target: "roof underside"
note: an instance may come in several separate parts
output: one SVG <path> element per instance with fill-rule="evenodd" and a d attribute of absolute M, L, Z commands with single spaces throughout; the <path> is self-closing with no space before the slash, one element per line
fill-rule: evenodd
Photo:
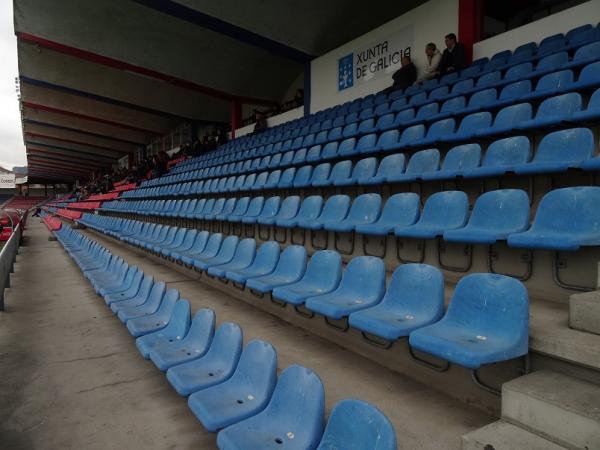
<path fill-rule="evenodd" d="M 279 102 L 304 69 L 304 63 L 386 22 L 424 1 L 380 1 L 375 9 L 368 2 L 329 0 L 239 2 L 231 0 L 97 0 L 90 2 L 75 0 L 54 0 L 50 8 L 46 0 L 14 0 L 15 31 L 17 35 L 24 138 L 27 150 L 30 179 L 68 181 L 83 177 L 91 171 L 105 167 L 187 120 L 202 124 L 224 124 L 229 122 L 231 100 L 261 105 Z"/>

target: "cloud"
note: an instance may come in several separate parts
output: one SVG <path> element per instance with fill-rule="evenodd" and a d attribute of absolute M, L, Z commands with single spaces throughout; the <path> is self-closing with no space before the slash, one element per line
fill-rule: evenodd
<path fill-rule="evenodd" d="M 23 142 L 19 106 L 15 89 L 15 79 L 18 75 L 17 50 L 17 44 L 13 26 L 12 1 L 0 1 L 0 53 L 2 60 L 0 68 L 0 165 L 11 170 L 13 166 L 26 166 L 26 156 Z"/>

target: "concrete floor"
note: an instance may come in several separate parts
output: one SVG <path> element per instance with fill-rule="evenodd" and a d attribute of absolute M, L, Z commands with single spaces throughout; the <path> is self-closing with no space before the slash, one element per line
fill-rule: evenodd
<path fill-rule="evenodd" d="M 206 432 L 188 409 L 185 399 L 179 397 L 152 363 L 141 358 L 129 333 L 95 294 L 77 268 L 57 242 L 49 242 L 47 229 L 34 218 L 28 225 L 25 244 L 21 249 L 12 284 L 6 295 L 7 310 L 0 317 L 0 449 L 116 449 L 215 448 L 215 436 Z M 377 405 L 394 423 L 400 449 L 460 449 L 462 435 L 493 421 L 492 417 L 401 375 L 224 294 L 168 267 L 136 253 L 111 239 L 88 234 L 92 238 L 172 287 L 179 289 L 183 298 L 189 299 L 194 311 L 201 307 L 214 308 L 218 322 L 235 321 L 243 327 L 246 342 L 256 338 L 270 341 L 277 348 L 280 370 L 294 362 L 315 369 L 325 384 L 327 413 L 340 399 L 357 397 Z"/>

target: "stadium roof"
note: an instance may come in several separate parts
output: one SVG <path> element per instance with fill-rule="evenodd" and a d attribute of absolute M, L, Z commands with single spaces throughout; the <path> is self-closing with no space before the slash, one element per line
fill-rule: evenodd
<path fill-rule="evenodd" d="M 292 83 L 302 74 L 306 62 L 349 41 L 415 7 L 424 1 L 381 1 L 376 5 L 362 1 L 328 0 L 239 2 L 232 0 L 97 0 L 90 2 L 75 0 L 54 0 L 50 6 L 46 0 L 14 0 L 15 32 L 17 36 L 24 140 L 27 149 L 30 178 L 49 180 L 73 180 L 112 163 L 185 121 L 212 124 L 229 123 L 232 100 L 253 104 L 269 104 L 280 101 Z"/>

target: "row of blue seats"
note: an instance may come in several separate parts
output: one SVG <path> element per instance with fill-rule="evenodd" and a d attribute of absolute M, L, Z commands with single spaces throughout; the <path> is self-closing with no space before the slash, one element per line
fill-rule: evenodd
<path fill-rule="evenodd" d="M 367 118 L 345 124 L 342 117 L 339 123 L 324 122 L 319 125 L 321 129 L 303 136 L 256 148 L 237 152 L 231 152 L 223 156 L 215 156 L 210 160 L 200 160 L 181 168 L 177 166 L 169 176 L 174 176 L 202 168 L 208 168 L 228 163 L 245 161 L 253 158 L 302 149 L 309 149 L 314 146 L 396 129 L 400 132 L 417 125 L 435 122 L 429 128 L 429 135 L 425 136 L 425 128 L 414 128 L 412 134 L 417 130 L 423 130 L 416 145 L 425 145 L 438 139 L 444 141 L 456 130 L 456 122 L 461 115 L 471 114 L 461 120 L 454 138 L 450 137 L 450 141 L 493 134 L 496 128 L 503 132 L 515 130 L 530 130 L 561 124 L 561 122 L 577 123 L 594 122 L 600 117 L 600 90 L 595 91 L 584 110 L 581 94 L 573 92 L 549 98 L 542 102 L 534 116 L 530 103 L 519 103 L 518 109 L 506 106 L 519 102 L 530 100 L 541 94 L 552 95 L 569 90 L 564 85 L 564 73 L 547 75 L 548 84 L 537 85 L 542 90 L 532 92 L 530 81 L 522 81 L 504 87 L 498 99 L 496 89 L 488 89 L 474 94 L 467 104 L 464 96 L 456 97 L 443 103 L 440 110 L 438 103 L 432 103 L 422 106 L 417 112 L 412 108 L 404 109 L 384 114 L 377 119 Z M 168 177 L 145 181 L 141 186 L 151 186 L 168 183 Z M 597 63 L 594 84 L 600 84 L 600 63 Z M 490 110 L 504 106 L 504 112 L 500 111 L 495 118 Z M 517 114 L 518 120 L 510 120 L 511 114 Z"/>
<path fill-rule="evenodd" d="M 292 245 L 281 251 L 278 243 L 269 240 L 258 248 L 254 239 L 232 236 L 222 239 L 221 233 L 211 234 L 194 230 L 185 231 L 206 238 L 206 250 L 193 256 L 193 267 L 209 276 L 231 281 L 261 295 L 270 294 L 274 300 L 300 308 L 322 315 L 330 325 L 336 320 L 346 320 L 344 331 L 350 326 L 381 339 L 392 341 L 408 337 L 411 347 L 438 357 L 446 361 L 475 370 L 483 365 L 524 356 L 528 350 L 528 301 L 526 289 L 519 281 L 503 275 L 475 274 L 464 277 L 457 286 L 448 310 L 444 315 L 444 281 L 441 272 L 435 267 L 422 264 L 404 264 L 396 269 L 386 290 L 386 274 L 384 262 L 378 257 L 360 256 L 352 259 L 343 270 L 341 254 L 331 250 L 316 251 L 309 261 L 304 246 Z M 171 244 L 156 243 L 147 235 L 124 236 L 113 230 L 109 234 L 161 256 L 173 259 L 186 258 Z M 222 244 L 215 253 L 213 243 L 222 240 Z M 471 342 L 477 338 L 476 346 Z M 483 295 L 487 302 L 481 302 Z"/>
<path fill-rule="evenodd" d="M 369 95 L 363 98 L 319 112 L 308 117 L 289 122 L 259 134 L 238 139 L 220 147 L 221 152 L 230 149 L 252 148 L 258 145 L 262 145 L 299 136 L 301 127 L 304 135 L 309 134 L 309 129 L 314 123 L 329 119 L 334 120 L 337 116 L 358 112 L 362 109 L 376 107 L 387 101 L 394 101 L 400 98 L 416 94 L 420 91 L 435 87 L 437 81 L 427 82 L 424 86 L 413 86 L 407 89 L 404 94 L 400 91 L 393 92 L 388 98 L 387 94 Z M 562 53 L 558 56 L 554 55 L 546 59 L 542 67 L 537 68 L 534 76 L 539 76 L 548 72 L 586 64 L 597 59 L 596 43 L 585 48 L 583 52 L 578 56 L 578 63 L 565 63 L 566 54 Z M 500 68 L 506 59 L 502 58 L 510 52 L 501 52 L 489 62 Z M 510 72 L 509 77 L 516 79 L 523 75 L 527 70 L 528 66 L 523 66 Z M 497 74 L 483 80 L 478 80 L 481 86 L 499 81 L 501 77 Z M 463 71 L 471 76 L 476 75 L 482 65 L 475 64 Z M 458 74 L 450 74 L 447 80 L 443 80 L 443 84 L 452 81 L 464 81 L 465 77 L 458 77 Z M 422 96 L 412 101 L 416 103 L 424 100 Z M 183 162 L 179 168 L 183 168 L 188 162 Z M 489 70 L 483 70 L 484 75 L 488 75 Z M 452 86 L 459 91 L 463 87 Z M 446 95 L 441 91 L 436 95 Z"/>
<path fill-rule="evenodd" d="M 200 309 L 192 319 L 189 301 L 179 298 L 178 290 L 166 290 L 165 283 L 155 281 L 150 277 L 79 233 L 64 227 L 55 234 L 98 293 L 125 324 L 136 340 L 136 345 L 145 359 L 151 359 L 161 371 L 166 371 L 167 378 L 180 395 L 188 397 L 188 406 L 209 432 L 218 432 L 217 445 L 222 449 L 258 449 L 285 444 L 286 448 L 333 450 L 341 448 L 396 450 L 396 439 L 393 427 L 387 418 L 375 407 L 359 400 L 342 400 L 333 410 L 323 431 L 324 388 L 317 374 L 309 369 L 296 365 L 288 367 L 277 378 L 277 354 L 272 345 L 265 341 L 253 340 L 243 349 L 243 332 L 236 323 L 223 323 L 215 330 L 215 312 L 209 309 Z"/>
<path fill-rule="evenodd" d="M 325 201 L 318 195 L 307 197 L 302 202 L 298 196 L 266 198 L 262 197 L 201 200 L 170 204 L 173 208 L 180 207 L 182 211 L 164 212 L 156 209 L 158 204 L 151 202 L 142 205 L 144 209 L 128 211 L 139 215 L 173 217 L 202 220 L 216 220 L 234 223 L 268 225 L 286 228 L 298 228 L 339 232 L 354 232 L 370 235 L 387 235 L 391 233 L 400 238 L 431 239 L 439 237 L 447 241 L 477 244 L 489 244 L 506 240 L 509 246 L 519 248 L 538 248 L 554 250 L 576 250 L 583 246 L 600 246 L 600 220 L 596 206 L 600 200 L 600 187 L 574 187 L 551 190 L 541 200 L 531 226 L 529 199 L 524 191 L 516 189 L 502 189 L 482 194 L 476 201 L 470 216 L 468 198 L 463 191 L 445 191 L 436 193 L 427 198 L 421 213 L 417 194 L 402 193 L 391 196 L 383 207 L 380 194 L 362 194 L 353 201 L 346 195 L 334 195 Z M 131 236 L 145 236 L 157 245 L 167 243 L 178 246 L 183 245 L 193 254 L 204 252 L 207 241 L 200 237 L 194 242 L 185 239 L 186 229 L 92 214 L 84 214 L 79 222 L 87 226 L 130 233 Z M 192 204 L 196 210 L 189 212 L 183 210 L 184 205 L 190 209 Z"/>
<path fill-rule="evenodd" d="M 572 128 L 549 133 L 540 140 L 533 158 L 530 140 L 524 136 L 515 136 L 491 142 L 482 158 L 481 145 L 474 143 L 457 146 L 449 149 L 440 167 L 441 156 L 438 149 L 426 149 L 414 153 L 406 165 L 406 155 L 397 153 L 383 157 L 380 163 L 375 157 L 366 158 L 354 164 L 347 159 L 332 165 L 326 161 L 319 165 L 303 164 L 396 150 L 388 141 L 396 141 L 396 131 L 386 132 L 375 142 L 366 136 L 355 145 L 355 139 L 311 148 L 249 160 L 240 170 L 247 168 L 249 173 L 236 175 L 237 164 L 224 165 L 218 170 L 193 171 L 170 178 L 171 184 L 154 187 L 139 188 L 125 192 L 121 199 L 209 194 L 258 190 L 318 187 L 333 185 L 371 185 L 408 182 L 419 180 L 447 180 L 459 177 L 476 178 L 505 175 L 512 172 L 523 175 L 563 172 L 569 169 L 578 168 L 589 171 L 597 171 L 600 167 L 600 157 L 594 157 L 595 149 L 594 135 L 589 128 Z M 205 179 L 194 182 L 204 175 Z M 276 167 L 287 167 L 284 171 Z M 266 168 L 276 169 L 269 172 Z"/>

